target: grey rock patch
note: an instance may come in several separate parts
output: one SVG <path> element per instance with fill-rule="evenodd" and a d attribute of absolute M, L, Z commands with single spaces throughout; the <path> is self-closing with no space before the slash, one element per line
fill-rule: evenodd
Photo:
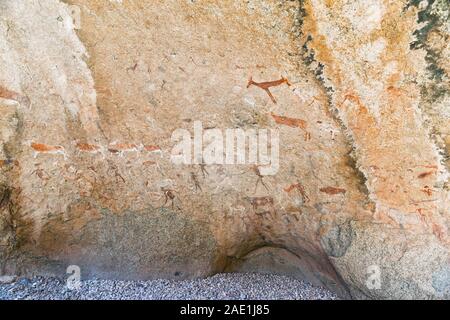
<path fill-rule="evenodd" d="M 448 265 L 448 250 L 433 235 L 419 234 L 405 230 L 402 233 L 403 240 L 398 241 L 399 231 L 395 229 L 389 229 L 381 225 L 352 221 L 352 228 L 355 233 L 354 239 L 347 250 L 345 255 L 339 258 L 332 258 L 333 264 L 348 285 L 353 298 L 360 299 L 440 299 L 444 298 L 432 284 L 433 277 L 436 283 L 443 280 L 438 274 Z M 379 279 L 379 288 L 368 285 L 371 279 Z M 378 267 L 378 273 L 370 272 L 370 267 Z"/>
<path fill-rule="evenodd" d="M 12 275 L 3 275 L 5 276 L 0 276 L 0 284 L 8 284 L 12 283 L 16 280 L 16 276 Z"/>
<path fill-rule="evenodd" d="M 450 265 L 446 265 L 442 270 L 433 274 L 433 278 L 432 283 L 433 287 L 438 293 L 439 294 L 447 298 L 450 298 Z"/>
<path fill-rule="evenodd" d="M 107 279 L 142 280 L 146 279 L 169 278 L 183 279 L 189 277 L 202 277 L 212 274 L 216 257 L 216 242 L 207 225 L 191 219 L 186 215 L 173 211 L 168 208 L 150 208 L 137 212 L 127 211 L 119 215 L 114 214 L 104 209 L 102 213 L 103 217 L 86 225 L 78 234 L 72 236 L 83 246 L 83 250 L 77 251 L 73 250 L 68 254 L 59 254 L 49 271 L 40 269 L 37 275 L 65 277 L 67 265 L 76 265 L 80 267 L 85 278 L 90 279 L 97 277 Z M 49 266 L 51 261 L 46 261 L 44 265 Z"/>

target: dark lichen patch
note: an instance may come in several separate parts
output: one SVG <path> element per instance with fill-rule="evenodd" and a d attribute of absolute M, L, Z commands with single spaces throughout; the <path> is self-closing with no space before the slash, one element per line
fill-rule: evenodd
<path fill-rule="evenodd" d="M 335 91 L 326 77 L 325 72 L 325 65 L 324 61 L 319 61 L 316 57 L 316 51 L 310 46 L 314 39 L 312 34 L 306 33 L 304 29 L 304 20 L 307 16 L 307 12 L 304 1 L 299 0 L 299 8 L 294 27 L 294 39 L 298 44 L 299 57 L 304 66 L 312 73 L 320 86 L 324 91 L 327 97 L 327 113 L 335 120 L 337 124 L 346 135 L 349 153 L 346 157 L 346 165 L 351 168 L 358 180 L 359 184 L 360 190 L 366 197 L 365 205 L 370 208 L 374 207 L 372 201 L 369 197 L 370 193 L 367 186 L 367 179 L 357 164 L 357 159 L 355 151 L 355 144 L 353 138 L 349 133 L 347 127 L 343 122 L 336 107 L 333 105 L 333 96 Z"/>
<path fill-rule="evenodd" d="M 411 49 L 417 49 L 426 48 L 427 44 L 428 35 L 432 29 L 436 27 L 439 22 L 439 17 L 431 12 L 432 5 L 436 0 L 430 0 L 425 8 L 418 12 L 418 16 L 417 21 L 419 23 L 426 23 L 422 28 L 417 30 L 413 33 L 416 38 L 416 40 L 411 43 L 410 46 Z M 411 0 L 409 4 L 407 5 L 405 9 L 409 9 L 410 7 L 414 7 L 419 8 L 419 4 L 423 1 Z"/>
<path fill-rule="evenodd" d="M 421 90 L 421 95 L 424 99 L 426 102 L 431 103 L 437 101 L 447 95 L 449 91 L 446 85 L 441 83 L 430 83 L 427 85 L 422 86 Z"/>
<path fill-rule="evenodd" d="M 324 234 L 320 240 L 322 246 L 325 251 L 329 256 L 337 258 L 344 256 L 351 244 L 355 235 L 355 233 L 349 220 L 341 224 L 333 226 Z"/>
<path fill-rule="evenodd" d="M 307 12 L 305 8 L 303 0 L 294 0 L 299 2 L 297 13 L 294 19 L 294 24 L 292 28 L 292 37 L 295 42 L 300 43 L 298 47 L 298 55 L 302 62 L 308 69 L 312 71 L 315 77 L 320 83 L 323 88 L 329 93 L 334 91 L 332 87 L 325 85 L 324 64 L 316 59 L 316 55 L 315 50 L 309 47 L 309 43 L 313 40 L 312 35 L 304 33 L 303 28 L 304 20 L 307 16 Z"/>
<path fill-rule="evenodd" d="M 417 20 L 418 23 L 425 24 L 422 28 L 415 30 L 413 34 L 416 40 L 409 44 L 412 50 L 422 49 L 426 51 L 425 61 L 427 62 L 427 70 L 429 79 L 432 83 L 425 84 L 421 91 L 428 102 L 432 102 L 437 100 L 448 94 L 448 82 L 449 78 L 444 68 L 440 66 L 441 59 L 448 59 L 448 57 L 442 57 L 442 54 L 430 45 L 430 36 L 432 32 L 441 33 L 443 28 L 449 23 L 450 2 L 446 0 L 429 0 L 425 6 L 421 7 L 422 1 L 416 0 L 410 0 L 405 10 L 411 7 L 415 7 L 419 9 Z"/>
<path fill-rule="evenodd" d="M 309 48 L 308 44 L 312 39 L 311 35 L 308 35 L 306 39 L 301 46 L 301 55 L 303 62 L 313 73 L 315 77 L 328 94 L 331 94 L 335 90 L 330 86 L 326 85 L 325 80 L 324 69 L 325 65 L 321 62 L 316 60 L 316 54 L 314 49 Z"/>
<path fill-rule="evenodd" d="M 3 114 L 2 115 L 6 121 L 7 118 L 8 125 L 12 125 L 14 132 L 12 136 L 7 140 L 2 142 L 1 147 L 3 151 L 4 155 L 7 159 L 14 159 L 19 152 L 22 147 L 21 139 L 24 129 L 24 123 L 23 116 L 16 108 L 13 113 Z"/>
<path fill-rule="evenodd" d="M 0 259 L 0 269 L 2 268 L 3 260 L 6 260 L 11 253 L 15 251 L 19 244 L 17 237 L 17 213 L 19 209 L 17 204 L 16 197 L 17 190 L 11 187 L 10 185 L 2 183 L 0 186 Z"/>
<path fill-rule="evenodd" d="M 450 40 L 450 2 L 447 0 L 430 0 L 426 2 L 417 0 L 410 0 L 405 9 L 405 11 L 413 7 L 418 10 L 417 17 L 417 21 L 422 27 L 413 33 L 416 39 L 410 45 L 410 49 L 415 50 L 421 49 L 425 51 L 426 73 L 427 79 L 419 82 L 421 98 L 420 108 L 428 117 L 425 121 L 425 125 L 429 127 L 430 137 L 438 147 L 443 164 L 448 166 L 448 160 L 450 156 L 448 152 L 448 144 L 444 143 L 446 139 L 443 130 L 446 126 L 443 120 L 444 109 L 450 92 L 450 80 L 447 67 L 448 57 L 445 52 L 447 44 Z"/>
<path fill-rule="evenodd" d="M 353 169 L 354 173 L 355 172 L 358 179 L 359 183 L 358 182 L 359 191 L 366 195 L 369 202 L 370 202 L 370 197 L 369 199 L 370 192 L 367 186 L 367 179 L 363 172 L 360 169 L 358 165 L 356 160 L 357 158 L 356 153 L 354 149 L 353 149 L 345 156 L 346 165 Z"/>

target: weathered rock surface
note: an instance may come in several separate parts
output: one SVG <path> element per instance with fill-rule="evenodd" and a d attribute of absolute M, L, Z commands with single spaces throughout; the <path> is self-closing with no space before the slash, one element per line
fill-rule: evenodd
<path fill-rule="evenodd" d="M 201 277 L 226 270 L 273 271 L 295 275 L 331 289 L 347 298 L 450 298 L 449 180 L 450 121 L 449 58 L 450 46 L 449 6 L 447 1 L 319 0 L 297 1 L 152 1 L 4 0 L 0 2 L 0 211 L 0 274 L 65 274 L 68 265 L 80 265 L 83 276 L 142 279 Z M 176 165 L 171 161 L 172 133 L 178 129 L 194 130 L 194 121 L 201 121 L 204 128 L 278 129 L 280 144 L 280 167 L 276 175 L 259 176 L 251 165 Z M 258 82 L 288 79 L 268 92 L 255 85 L 247 87 L 249 77 Z"/>

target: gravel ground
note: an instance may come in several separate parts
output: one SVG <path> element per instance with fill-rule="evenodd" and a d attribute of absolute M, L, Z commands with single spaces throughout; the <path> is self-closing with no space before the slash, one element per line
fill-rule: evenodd
<path fill-rule="evenodd" d="M 273 275 L 253 274 L 249 273 L 245 274 L 229 273 L 231 274 L 220 274 L 204 279 L 176 281 L 172 280 L 126 281 L 104 280 L 94 280 L 82 281 L 82 285 L 79 291 L 68 289 L 64 280 L 53 278 L 46 278 L 38 277 L 31 279 L 22 278 L 11 284 L 0 284 L 0 300 L 15 300 L 19 299 L 36 300 L 44 299 L 49 300 L 60 300 L 73 299 L 94 300 L 98 299 L 105 300 L 137 299 L 142 300 L 157 300 L 161 299 L 168 300 L 174 299 L 179 300 L 189 299 L 190 300 L 223 299 L 227 300 L 266 299 L 314 300 L 319 299 L 338 299 L 335 295 L 326 289 L 315 287 L 306 282 L 283 276 Z"/>

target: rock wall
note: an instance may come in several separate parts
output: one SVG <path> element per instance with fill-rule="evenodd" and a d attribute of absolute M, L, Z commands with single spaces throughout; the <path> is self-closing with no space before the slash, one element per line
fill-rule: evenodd
<path fill-rule="evenodd" d="M 448 154 L 450 146 L 449 49 L 449 7 L 446 1 L 330 1 L 326 0 L 286 1 L 266 0 L 228 1 L 112 1 L 4 0 L 0 2 L 0 107 L 2 114 L 0 121 L 0 273 L 64 275 L 68 264 L 80 265 L 84 277 L 144 278 L 165 277 L 181 278 L 206 276 L 217 272 L 246 270 L 287 273 L 327 287 L 348 298 L 450 298 Z M 279 169 L 275 175 L 264 175 L 252 164 L 174 164 L 171 158 L 174 131 L 184 129 L 193 134 L 199 120 L 204 128 L 224 132 L 228 129 L 275 129 L 279 135 Z"/>

